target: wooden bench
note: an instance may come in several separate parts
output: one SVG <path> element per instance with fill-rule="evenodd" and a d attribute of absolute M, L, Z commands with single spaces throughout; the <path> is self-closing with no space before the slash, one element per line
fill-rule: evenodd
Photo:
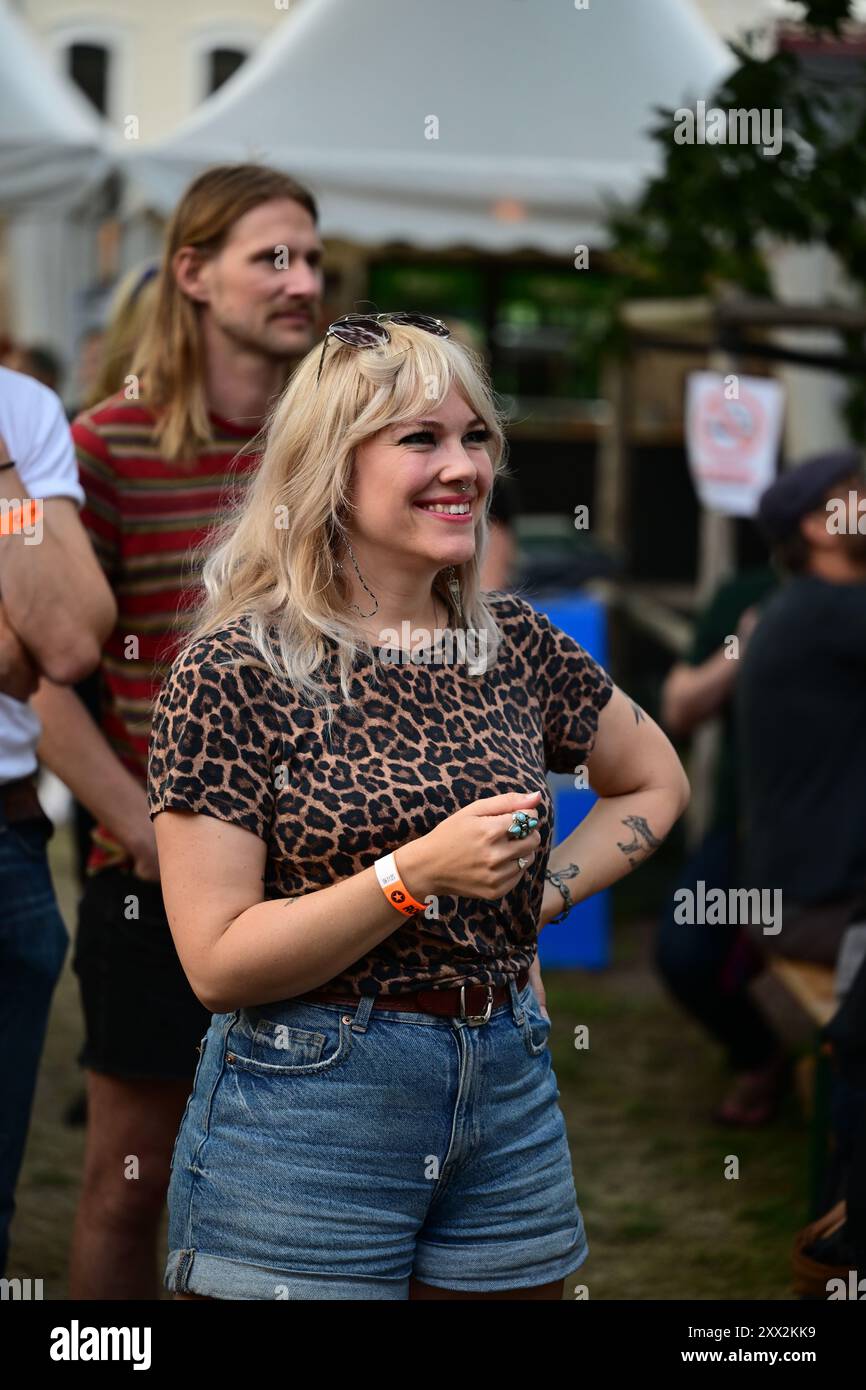
<path fill-rule="evenodd" d="M 821 1042 L 816 1033 L 812 1056 L 804 1059 L 808 1065 L 811 1100 L 810 1128 L 809 1219 L 814 1220 L 821 1215 L 821 1198 L 827 1166 L 830 1128 L 831 1087 L 830 1052 L 829 1044 Z M 823 1028 L 835 1014 L 838 1006 L 835 994 L 835 973 L 834 968 L 812 962 L 775 957 L 769 963 L 770 973 L 796 1002 L 818 1029 Z"/>
<path fill-rule="evenodd" d="M 793 960 L 774 956 L 769 965 L 771 974 L 780 981 L 818 1027 L 823 1027 L 835 1014 L 837 1007 L 834 985 L 835 973 L 831 967 L 806 961 Z"/>

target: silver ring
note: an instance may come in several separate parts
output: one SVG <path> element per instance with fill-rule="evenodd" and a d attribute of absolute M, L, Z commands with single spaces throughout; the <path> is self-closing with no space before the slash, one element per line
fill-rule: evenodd
<path fill-rule="evenodd" d="M 517 861 L 521 870 L 525 868 L 530 861 L 530 860 L 526 858 L 520 857 Z"/>

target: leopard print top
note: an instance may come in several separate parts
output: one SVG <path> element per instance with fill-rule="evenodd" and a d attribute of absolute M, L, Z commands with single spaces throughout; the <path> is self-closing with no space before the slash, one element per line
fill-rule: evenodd
<path fill-rule="evenodd" d="M 255 656 L 244 619 L 198 642 L 173 664 L 156 703 L 149 758 L 148 801 L 151 818 L 163 810 L 184 809 L 236 824 L 258 835 L 267 845 L 264 899 L 299 897 L 362 871 L 384 854 L 433 829 L 440 820 L 477 799 L 514 791 L 543 791 L 539 814 L 540 851 L 516 887 L 499 902 L 445 896 L 429 902 L 426 914 L 396 921 L 392 935 L 328 983 L 336 993 L 390 995 L 430 985 L 501 984 L 534 961 L 546 863 L 551 848 L 552 806 L 545 771 L 574 772 L 593 749 L 600 714 L 613 693 L 611 678 L 580 646 L 518 595 L 499 593 L 487 595 L 503 636 L 496 658 L 481 677 L 469 675 L 465 664 L 380 664 L 380 680 L 374 683 L 370 656 L 359 654 L 353 692 L 361 697 L 354 711 L 341 698 L 336 674 L 330 686 L 340 707 L 328 740 L 324 714 L 266 671 L 236 663 Z"/>

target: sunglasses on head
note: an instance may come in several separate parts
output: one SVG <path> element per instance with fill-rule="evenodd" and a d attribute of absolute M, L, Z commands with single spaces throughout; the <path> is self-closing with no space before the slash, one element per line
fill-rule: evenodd
<path fill-rule="evenodd" d="M 440 320 L 424 314 L 411 312 L 395 312 L 372 315 L 349 314 L 333 322 L 325 333 L 317 376 L 317 387 L 321 376 L 328 339 L 333 337 L 346 346 L 361 349 L 384 345 L 392 338 L 385 325 L 385 321 L 415 327 L 444 338 L 450 337 L 450 329 Z"/>

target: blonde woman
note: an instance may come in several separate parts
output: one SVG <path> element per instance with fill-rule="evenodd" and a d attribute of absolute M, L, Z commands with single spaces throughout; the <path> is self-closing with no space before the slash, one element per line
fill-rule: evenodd
<path fill-rule="evenodd" d="M 180 959 L 194 991 L 213 1015 L 172 1159 L 167 1287 L 178 1297 L 266 1300 L 556 1298 L 588 1252 L 547 1040 L 550 1024 L 529 983 L 539 929 L 574 903 L 614 882 L 656 848 L 687 803 L 687 780 L 667 739 L 578 645 L 518 597 L 479 591 L 488 497 L 503 456 L 503 433 L 481 366 L 436 319 L 401 314 L 339 320 L 299 367 L 272 417 L 259 473 L 204 569 L 207 599 L 190 642 L 175 662 L 156 704 L 148 784 L 167 912 Z M 584 765 L 600 798 L 578 829 L 553 850 L 546 773 Z"/>
<path fill-rule="evenodd" d="M 133 359 L 153 313 L 157 300 L 159 265 L 155 262 L 144 262 L 129 270 L 114 290 L 108 310 L 106 325 L 99 350 L 99 366 L 84 403 L 84 409 L 91 409 L 132 384 L 131 369 Z"/>

